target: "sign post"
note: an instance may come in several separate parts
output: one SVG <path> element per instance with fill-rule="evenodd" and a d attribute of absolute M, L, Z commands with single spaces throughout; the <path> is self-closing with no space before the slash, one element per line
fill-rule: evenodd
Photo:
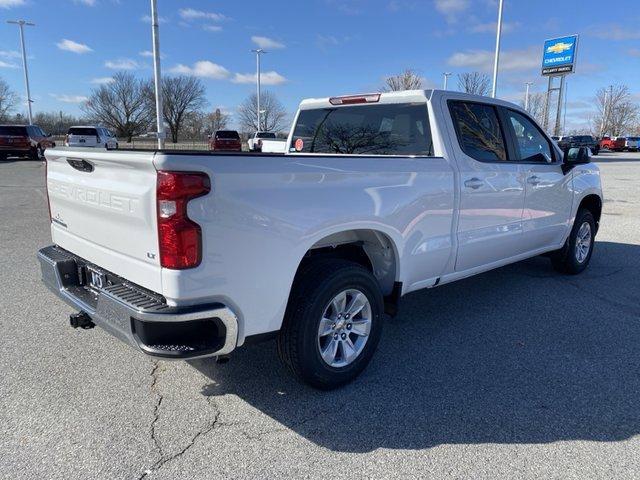
<path fill-rule="evenodd" d="M 543 127 L 548 130 L 549 120 L 550 98 L 553 92 L 558 91 L 558 95 L 555 126 L 553 132 L 556 136 L 560 135 L 562 114 L 561 116 L 565 82 L 565 76 L 575 72 L 577 50 L 579 35 L 572 35 L 546 40 L 544 44 L 542 64 L 542 76 L 549 77 L 547 94 L 546 95 Z M 560 77 L 559 86 L 554 86 L 554 77 Z"/>

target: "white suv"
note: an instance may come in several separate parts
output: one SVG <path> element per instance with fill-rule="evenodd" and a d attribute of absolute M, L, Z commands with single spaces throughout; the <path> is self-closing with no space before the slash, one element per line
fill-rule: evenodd
<path fill-rule="evenodd" d="M 118 149 L 118 141 L 114 134 L 106 128 L 97 126 L 73 126 L 69 128 L 65 141 L 65 146 L 80 147 L 94 147 L 110 149 Z"/>

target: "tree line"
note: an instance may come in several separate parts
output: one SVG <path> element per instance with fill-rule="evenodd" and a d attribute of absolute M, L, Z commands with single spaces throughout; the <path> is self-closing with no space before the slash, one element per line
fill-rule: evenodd
<path fill-rule="evenodd" d="M 216 109 L 212 111 L 207 110 L 206 90 L 201 80 L 194 76 L 166 76 L 162 82 L 164 119 L 170 141 L 201 139 L 218 130 L 229 128 L 233 121 L 242 133 L 251 134 L 257 130 L 279 132 L 287 128 L 287 112 L 275 95 L 267 90 L 261 94 L 261 125 L 257 125 L 257 94 L 249 95 L 237 108 L 234 119 L 231 114 Z M 119 138 L 129 139 L 155 131 L 155 108 L 154 85 L 152 80 L 138 78 L 127 71 L 115 74 L 111 82 L 93 89 L 88 100 L 81 105 L 82 116 L 78 117 L 61 112 L 37 112 L 34 117 L 34 122 L 48 132 L 55 134 L 64 134 L 72 124 L 99 124 L 113 130 Z M 632 95 L 627 85 L 614 85 L 596 90 L 593 102 L 593 109 L 588 119 L 589 127 L 572 133 L 589 133 L 595 136 L 620 136 L 628 134 L 640 134 L 640 107 Z M 26 123 L 25 115 L 15 113 L 21 99 L 0 77 L 0 123 Z M 381 87 L 382 91 L 399 91 L 425 88 L 425 80 L 413 70 L 408 69 L 398 74 L 388 76 Z M 457 75 L 458 90 L 475 95 L 489 95 L 491 84 L 489 76 L 480 72 L 467 72 Z M 546 109 L 546 93 L 532 92 L 529 97 L 528 112 L 542 125 Z M 524 97 L 520 103 L 524 106 Z"/>
<path fill-rule="evenodd" d="M 82 116 L 78 117 L 61 112 L 37 112 L 34 117 L 34 122 L 46 131 L 55 134 L 64 134 L 70 126 L 81 124 L 97 124 L 109 128 L 120 138 L 128 139 L 154 132 L 156 119 L 154 85 L 152 80 L 139 78 L 128 72 L 116 73 L 110 82 L 93 89 L 87 101 L 81 104 Z M 181 140 L 203 139 L 217 130 L 229 128 L 233 119 L 231 114 L 222 111 L 218 108 L 207 112 L 206 88 L 200 79 L 193 76 L 165 76 L 162 80 L 163 104 L 163 115 L 169 140 L 175 143 Z M 286 128 L 287 113 L 284 107 L 273 93 L 264 90 L 261 95 L 261 125 L 257 126 L 257 94 L 250 95 L 237 107 L 236 122 L 241 132 L 251 134 L 259 128 L 265 131 L 279 132 Z M 0 78 L 0 123 L 26 123 L 25 115 L 15 112 L 21 98 Z"/>

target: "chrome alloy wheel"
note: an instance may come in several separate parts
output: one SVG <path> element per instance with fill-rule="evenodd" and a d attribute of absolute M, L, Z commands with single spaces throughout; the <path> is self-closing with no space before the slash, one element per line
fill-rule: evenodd
<path fill-rule="evenodd" d="M 367 342 L 372 324 L 372 309 L 369 301 L 364 293 L 356 289 L 347 289 L 336 295 L 325 308 L 318 330 L 318 344 L 319 352 L 324 362 L 331 367 L 338 368 L 344 367 L 354 362 L 362 352 Z"/>
<path fill-rule="evenodd" d="M 591 226 L 588 222 L 584 222 L 580 227 L 578 231 L 576 240 L 575 245 L 575 257 L 578 263 L 582 264 L 587 258 L 591 247 L 591 238 L 592 240 Z"/>

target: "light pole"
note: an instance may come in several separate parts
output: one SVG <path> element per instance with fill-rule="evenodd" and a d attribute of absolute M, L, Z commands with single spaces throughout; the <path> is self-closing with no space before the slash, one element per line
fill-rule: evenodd
<path fill-rule="evenodd" d="M 444 79 L 443 86 L 443 90 L 447 90 L 448 82 L 448 77 L 452 75 L 452 73 L 450 72 L 444 72 L 443 75 Z"/>
<path fill-rule="evenodd" d="M 257 95 L 257 110 L 256 108 L 257 116 L 257 130 L 261 131 L 261 78 L 261 71 L 260 54 L 268 53 L 261 48 L 252 50 L 256 55 L 256 73 Z"/>
<path fill-rule="evenodd" d="M 494 60 L 493 78 L 492 93 L 492 98 L 496 98 L 497 86 L 498 73 L 499 61 L 500 47 L 501 37 L 502 23 L 503 9 L 503 0 L 499 0 L 498 19 L 497 25 L 496 40 L 496 44 Z"/>
<path fill-rule="evenodd" d="M 533 85 L 533 82 L 525 82 L 526 87 L 525 100 L 525 104 L 524 108 L 527 112 L 529 109 L 529 100 L 530 86 Z"/>
<path fill-rule="evenodd" d="M 152 31 L 153 47 L 154 76 L 155 88 L 155 96 L 157 129 L 156 136 L 159 150 L 164 148 L 165 138 L 166 134 L 164 128 L 163 105 L 162 89 L 161 70 L 160 56 L 159 35 L 159 24 L 157 6 L 157 0 L 151 0 Z"/>
<path fill-rule="evenodd" d="M 35 26 L 35 24 L 22 20 L 10 20 L 6 23 L 19 25 L 23 65 L 28 110 L 28 117 L 30 126 L 33 122 L 32 113 L 32 102 L 30 94 L 29 78 L 28 73 L 27 61 L 25 44 L 24 35 L 24 26 Z"/>

